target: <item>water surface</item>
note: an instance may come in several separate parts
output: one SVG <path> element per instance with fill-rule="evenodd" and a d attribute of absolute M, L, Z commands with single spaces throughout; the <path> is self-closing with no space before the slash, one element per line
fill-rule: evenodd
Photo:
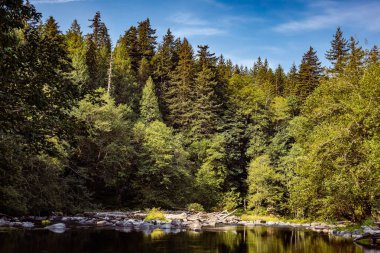
<path fill-rule="evenodd" d="M 201 232 L 181 231 L 166 231 L 158 229 L 151 231 L 138 231 L 86 228 L 72 228 L 63 233 L 59 234 L 46 230 L 7 230 L 0 232 L 0 253 L 86 253 L 153 253 L 157 252 L 168 253 L 234 253 L 302 253 L 313 253 L 317 252 L 326 253 L 359 253 L 364 252 L 369 253 L 380 252 L 375 249 L 365 249 L 349 240 L 330 237 L 328 235 L 305 230 L 301 230 L 285 228 L 261 227 L 225 227 L 221 228 L 205 230 Z"/>

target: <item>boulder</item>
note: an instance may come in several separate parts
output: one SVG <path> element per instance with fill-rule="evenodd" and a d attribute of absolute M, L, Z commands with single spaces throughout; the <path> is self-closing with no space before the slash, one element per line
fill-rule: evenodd
<path fill-rule="evenodd" d="M 197 231 L 201 230 L 202 226 L 202 225 L 199 220 L 194 220 L 196 221 L 193 221 L 188 224 L 188 228 L 191 230 Z"/>
<path fill-rule="evenodd" d="M 45 227 L 47 229 L 51 231 L 51 232 L 58 233 L 64 233 L 66 229 L 66 225 L 62 223 L 58 223 L 56 224 L 55 224 Z"/>
<path fill-rule="evenodd" d="M 30 222 L 22 222 L 21 226 L 24 228 L 33 228 L 34 227 L 34 223 Z"/>

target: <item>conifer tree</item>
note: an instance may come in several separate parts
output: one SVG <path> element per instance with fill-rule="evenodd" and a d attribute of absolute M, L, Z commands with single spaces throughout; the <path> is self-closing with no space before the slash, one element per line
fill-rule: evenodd
<path fill-rule="evenodd" d="M 92 92 L 97 88 L 99 87 L 98 84 L 98 71 L 97 73 L 98 68 L 96 46 L 93 39 L 92 40 L 91 35 L 88 35 L 86 39 L 86 46 L 85 59 L 87 67 L 88 73 L 88 78 L 86 83 L 82 89 L 81 90 L 82 93 L 85 94 Z"/>
<path fill-rule="evenodd" d="M 77 21 L 78 20 L 74 20 L 70 28 L 66 34 L 66 39 L 67 47 L 69 54 L 69 56 L 72 62 L 73 70 L 71 73 L 73 80 L 80 88 L 81 92 L 86 87 L 84 87 L 88 79 L 88 70 L 86 62 L 86 48 L 84 39 L 79 25 Z"/>
<path fill-rule="evenodd" d="M 162 119 L 161 114 L 159 110 L 158 100 L 155 91 L 153 80 L 151 77 L 149 77 L 144 88 L 142 92 L 142 97 L 141 101 L 140 110 L 142 120 L 146 123 L 149 123 L 157 120 L 161 121 Z"/>
<path fill-rule="evenodd" d="M 339 74 L 342 73 L 345 67 L 348 53 L 349 50 L 347 41 L 343 36 L 343 34 L 340 27 L 338 27 L 335 34 L 333 39 L 331 42 L 331 49 L 328 50 L 325 55 L 327 59 L 331 62 L 333 66 L 332 67 L 331 72 Z"/>
<path fill-rule="evenodd" d="M 277 96 L 281 96 L 284 94 L 285 78 L 286 77 L 283 69 L 280 64 L 278 66 L 275 71 L 274 76 L 274 78 L 273 83 L 274 81 L 275 95 Z"/>
<path fill-rule="evenodd" d="M 295 95 L 296 88 L 298 80 L 298 71 L 296 66 L 295 63 L 293 63 L 287 75 L 285 84 L 284 93 L 285 96 L 290 96 Z"/>
<path fill-rule="evenodd" d="M 301 64 L 299 68 L 298 81 L 296 92 L 297 97 L 298 97 L 303 101 L 308 95 L 312 93 L 315 88 L 319 85 L 320 80 L 322 76 L 322 72 L 321 63 L 320 63 L 316 53 L 311 46 L 308 51 L 304 55 L 302 59 Z"/>
<path fill-rule="evenodd" d="M 165 98 L 169 89 L 170 79 L 170 73 L 174 70 L 175 66 L 174 59 L 173 60 L 174 54 L 174 37 L 169 28 L 167 32 L 164 36 L 162 44 L 160 44 L 157 51 L 156 58 L 154 66 L 155 66 L 154 75 L 157 86 L 156 91 L 159 101 L 160 108 L 163 115 L 165 119 L 168 112 L 167 104 L 165 102 Z"/>
<path fill-rule="evenodd" d="M 155 36 L 156 30 L 151 28 L 151 26 L 149 18 L 139 23 L 137 29 L 138 33 L 138 41 L 139 51 L 141 58 L 146 58 L 146 59 L 149 63 L 155 53 L 155 47 L 157 43 L 156 40 L 157 36 Z"/>
<path fill-rule="evenodd" d="M 198 135 L 208 135 L 214 133 L 218 124 L 217 125 L 218 117 L 218 113 L 220 106 L 217 99 L 215 91 L 217 87 L 216 70 L 215 66 L 216 58 L 213 53 L 210 53 L 207 45 L 205 46 L 198 46 L 198 64 L 201 69 L 197 74 L 195 81 L 195 97 L 193 109 L 194 115 L 194 119 L 192 123 L 192 132 Z"/>
<path fill-rule="evenodd" d="M 95 17 L 91 20 L 92 24 L 88 27 L 92 28 L 92 32 L 89 37 L 92 41 L 93 45 L 88 45 L 88 49 L 92 55 L 95 48 L 96 65 L 88 68 L 92 68 L 96 69 L 96 77 L 92 76 L 92 71 L 89 71 L 91 81 L 92 80 L 96 80 L 95 87 L 106 87 L 108 78 L 108 71 L 110 59 L 111 51 L 111 42 L 106 25 L 102 21 L 100 12 L 96 12 Z"/>
<path fill-rule="evenodd" d="M 379 49 L 377 45 L 374 45 L 370 51 L 368 53 L 367 58 L 367 62 L 370 64 L 375 64 L 379 62 L 380 58 L 380 54 Z"/>
<path fill-rule="evenodd" d="M 123 37 L 119 39 L 119 40 L 115 47 L 113 54 L 113 59 L 112 84 L 111 94 L 115 99 L 116 105 L 121 103 L 129 105 L 136 113 L 138 110 L 140 96 L 139 95 L 139 88 L 133 71 L 131 62 L 132 60 L 128 53 L 128 49 Z"/>
<path fill-rule="evenodd" d="M 349 47 L 350 49 L 350 53 L 348 57 L 348 61 L 346 69 L 347 74 L 349 78 L 354 79 L 357 83 L 362 75 L 364 63 L 364 58 L 365 54 L 364 50 L 360 47 L 354 37 L 351 36 L 350 39 Z"/>
<path fill-rule="evenodd" d="M 185 130 L 189 130 L 189 126 L 191 122 L 192 116 L 192 105 L 194 98 L 194 76 L 195 78 L 193 49 L 186 38 L 184 38 L 178 55 L 179 59 L 178 64 L 175 69 L 171 75 L 170 86 L 169 90 L 167 92 L 167 97 L 166 102 L 168 106 L 169 112 L 169 123 L 176 128 L 179 128 Z"/>
<path fill-rule="evenodd" d="M 125 33 L 123 37 L 122 38 L 122 43 L 124 43 L 127 49 L 127 51 L 128 55 L 131 60 L 131 62 L 132 70 L 137 74 L 139 66 L 140 58 L 139 54 L 138 37 L 138 32 L 136 28 L 137 27 L 131 26 Z"/>

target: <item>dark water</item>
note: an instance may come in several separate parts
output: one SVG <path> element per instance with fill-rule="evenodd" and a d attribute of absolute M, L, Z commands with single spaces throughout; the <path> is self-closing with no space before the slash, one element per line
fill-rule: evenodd
<path fill-rule="evenodd" d="M 170 253 L 186 253 L 190 252 L 201 253 L 217 252 L 222 253 L 230 253 L 234 252 L 245 253 L 286 253 L 290 252 L 299 253 L 319 252 L 324 253 L 339 253 L 380 252 L 373 249 L 364 249 L 349 240 L 331 238 L 327 235 L 309 231 L 263 227 L 225 227 L 201 232 L 173 232 L 156 229 L 152 232 L 132 231 L 117 231 L 110 229 L 71 229 L 62 234 L 58 234 L 45 230 L 28 230 L 6 231 L 0 232 L 0 253 L 73 253 L 153 253 L 157 252 Z"/>

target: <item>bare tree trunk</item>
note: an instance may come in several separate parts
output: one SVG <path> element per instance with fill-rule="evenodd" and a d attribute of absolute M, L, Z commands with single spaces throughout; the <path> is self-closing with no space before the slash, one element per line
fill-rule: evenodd
<path fill-rule="evenodd" d="M 110 94 L 111 85 L 112 69 L 112 60 L 113 56 L 112 58 L 113 54 L 112 56 L 113 53 L 111 48 L 111 54 L 109 67 L 108 76 L 108 81 L 107 94 Z"/>

